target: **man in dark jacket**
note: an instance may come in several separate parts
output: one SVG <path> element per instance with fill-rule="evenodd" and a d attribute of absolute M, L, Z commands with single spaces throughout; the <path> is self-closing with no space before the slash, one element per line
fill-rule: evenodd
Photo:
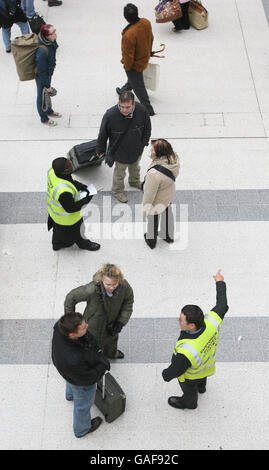
<path fill-rule="evenodd" d="M 60 118 L 61 114 L 50 108 L 45 112 L 42 108 L 42 104 L 43 90 L 45 89 L 49 94 L 53 91 L 51 84 L 52 75 L 53 75 L 56 64 L 56 52 L 58 45 L 56 41 L 57 37 L 56 29 L 50 24 L 41 25 L 41 29 L 38 38 L 39 42 L 43 47 L 37 48 L 35 60 L 37 71 L 36 81 L 37 89 L 37 108 L 42 124 L 50 126 L 56 126 L 56 122 L 50 119 L 51 117 Z"/>
<path fill-rule="evenodd" d="M 217 305 L 205 316 L 199 306 L 193 305 L 187 305 L 182 309 L 179 320 L 181 332 L 175 347 L 170 366 L 162 371 L 162 375 L 164 380 L 168 382 L 177 377 L 183 393 L 182 397 L 173 396 L 168 399 L 169 405 L 175 408 L 182 409 L 186 408 L 193 409 L 197 408 L 198 396 L 198 392 L 203 394 L 206 390 L 207 377 L 215 374 L 215 356 L 218 339 L 219 329 L 223 319 L 228 309 L 226 293 L 226 286 L 224 279 L 219 270 L 215 276 L 217 295 Z"/>
<path fill-rule="evenodd" d="M 104 356 L 95 339 L 87 329 L 88 326 L 83 317 L 80 313 L 72 313 L 62 316 L 59 321 L 54 325 L 54 329 L 52 343 L 52 360 L 54 365 L 60 374 L 66 381 L 66 399 L 69 401 L 74 401 L 73 428 L 75 436 L 79 438 L 94 431 L 100 426 L 102 420 L 99 416 L 91 420 L 91 408 L 95 401 L 96 383 L 104 374 L 106 370 L 110 370 L 110 366 L 109 362 Z"/>
<path fill-rule="evenodd" d="M 21 3 L 20 0 L 0 0 L 0 29 L 2 26 L 2 35 L 7 54 L 11 52 L 11 27 L 16 23 L 20 27 L 22 35 L 30 33 L 26 17 L 23 11 L 20 7 Z"/>
<path fill-rule="evenodd" d="M 113 177 L 112 191 L 114 196 L 122 203 L 129 201 L 124 193 L 124 179 L 127 167 L 129 174 L 129 185 L 141 189 L 140 172 L 140 168 L 139 163 L 145 146 L 148 145 L 151 133 L 151 123 L 149 115 L 145 107 L 139 103 L 135 102 L 133 93 L 130 91 L 126 91 L 119 95 L 119 104 L 107 110 L 102 120 L 97 143 L 97 153 L 100 155 L 106 151 L 107 140 L 109 139 L 109 152 L 115 162 Z"/>
<path fill-rule="evenodd" d="M 87 186 L 73 179 L 71 175 L 72 171 L 72 164 L 66 157 L 60 157 L 53 160 L 52 165 L 48 171 L 47 184 L 48 222 L 48 230 L 53 229 L 52 244 L 54 252 L 71 246 L 75 243 L 80 249 L 85 249 L 91 251 L 99 250 L 101 245 L 81 236 L 84 229 L 83 218 L 79 210 L 91 201 L 92 197 L 89 193 Z M 88 194 L 79 200 L 79 191 L 84 191 Z"/>

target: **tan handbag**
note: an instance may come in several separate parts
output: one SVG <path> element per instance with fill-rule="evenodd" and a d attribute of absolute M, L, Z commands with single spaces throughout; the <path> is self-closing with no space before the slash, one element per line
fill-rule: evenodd
<path fill-rule="evenodd" d="M 200 30 L 208 27 L 208 12 L 206 9 L 199 0 L 190 0 L 189 10 L 189 19 L 192 26 L 197 29 Z"/>
<path fill-rule="evenodd" d="M 143 77 L 146 90 L 147 89 L 154 91 L 158 88 L 159 83 L 160 69 L 160 65 L 158 64 L 148 63 L 148 64 L 147 68 L 143 71 Z M 157 53 L 162 52 L 163 52 L 165 48 L 165 44 L 161 44 L 162 48 L 161 49 L 157 51 L 153 51 L 151 56 L 154 57 L 164 58 L 166 56 L 160 55 L 156 55 Z"/>

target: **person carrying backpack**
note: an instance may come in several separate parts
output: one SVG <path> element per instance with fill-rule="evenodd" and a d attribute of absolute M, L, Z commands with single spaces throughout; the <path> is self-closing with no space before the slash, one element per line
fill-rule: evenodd
<path fill-rule="evenodd" d="M 51 107 L 47 111 L 43 111 L 42 106 L 42 100 L 44 87 L 49 94 L 53 91 L 51 84 L 51 80 L 56 64 L 56 50 L 58 46 L 57 41 L 56 43 L 57 35 L 56 30 L 53 25 L 45 24 L 41 28 L 38 38 L 40 44 L 46 48 L 38 47 L 35 56 L 35 61 L 37 69 L 36 81 L 37 89 L 37 109 L 42 123 L 49 126 L 57 126 L 56 122 L 50 119 L 50 117 L 58 118 L 62 117 L 60 113 L 54 112 Z"/>
<path fill-rule="evenodd" d="M 5 47 L 7 53 L 11 53 L 11 28 L 15 23 L 19 26 L 22 35 L 30 33 L 26 15 L 20 7 L 20 3 L 21 4 L 20 0 L 0 0 L 0 27 L 2 27 L 2 36 Z"/>

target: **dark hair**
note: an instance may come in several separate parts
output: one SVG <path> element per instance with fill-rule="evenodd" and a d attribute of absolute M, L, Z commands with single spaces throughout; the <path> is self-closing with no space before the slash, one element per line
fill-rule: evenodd
<path fill-rule="evenodd" d="M 77 312 L 72 312 L 74 313 L 68 313 L 62 316 L 58 322 L 58 326 L 60 331 L 63 335 L 68 337 L 70 333 L 76 333 L 79 326 L 82 323 L 83 319 L 83 315 Z"/>
<path fill-rule="evenodd" d="M 177 157 L 176 156 L 170 143 L 166 140 L 161 138 L 162 139 L 151 140 L 151 143 L 154 149 L 156 157 L 160 158 L 161 157 L 166 157 L 168 161 L 169 165 L 171 162 L 171 156 L 173 159 Z"/>
<path fill-rule="evenodd" d="M 134 92 L 132 92 L 128 90 L 129 91 L 126 91 L 122 92 L 119 96 L 119 101 L 120 103 L 132 101 L 133 103 L 135 98 L 133 93 Z"/>
<path fill-rule="evenodd" d="M 194 323 L 197 329 L 200 329 L 203 325 L 204 327 L 204 316 L 203 312 L 199 306 L 195 305 L 187 305 L 182 308 L 182 312 L 186 317 L 187 322 L 190 323 Z"/>
<path fill-rule="evenodd" d="M 126 20 L 130 23 L 136 22 L 138 18 L 138 9 L 134 4 L 130 3 L 129 3 L 124 7 L 124 16 Z"/>

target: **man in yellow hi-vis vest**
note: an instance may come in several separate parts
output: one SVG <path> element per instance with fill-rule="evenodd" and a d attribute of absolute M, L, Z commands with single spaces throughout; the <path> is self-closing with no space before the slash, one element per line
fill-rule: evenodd
<path fill-rule="evenodd" d="M 179 322 L 181 333 L 175 347 L 170 366 L 162 372 L 163 379 L 168 382 L 176 377 L 183 392 L 182 397 L 174 396 L 169 397 L 168 402 L 171 407 L 182 409 L 193 409 L 197 408 L 198 398 L 198 392 L 203 394 L 206 390 L 207 377 L 215 374 L 215 355 L 218 342 L 219 330 L 223 319 L 228 309 L 226 293 L 226 285 L 220 269 L 215 276 L 217 296 L 217 304 L 211 311 L 204 315 L 201 309 L 196 305 L 186 305 L 180 313 Z"/>
<path fill-rule="evenodd" d="M 94 251 L 100 249 L 100 244 L 91 241 L 83 237 L 82 233 L 84 226 L 82 216 L 80 212 L 82 206 L 89 203 L 92 198 L 90 195 L 86 185 L 74 180 L 71 175 L 72 171 L 72 164 L 66 157 L 60 157 L 53 160 L 52 165 L 48 170 L 47 181 L 47 186 L 48 222 L 48 230 L 53 229 L 52 244 L 54 252 L 60 250 L 58 249 L 69 247 L 76 243 L 79 248 Z M 86 191 L 87 196 L 81 199 L 79 197 L 79 191 Z"/>

